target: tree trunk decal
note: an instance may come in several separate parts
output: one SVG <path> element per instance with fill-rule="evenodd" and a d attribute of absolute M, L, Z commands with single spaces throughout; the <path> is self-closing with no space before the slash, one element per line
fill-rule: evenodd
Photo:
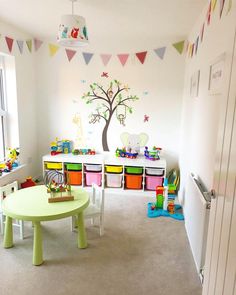
<path fill-rule="evenodd" d="M 130 88 L 126 85 L 122 85 L 118 80 L 112 80 L 107 88 L 97 83 L 90 84 L 90 91 L 84 94 L 82 98 L 86 100 L 86 104 L 90 104 L 96 101 L 98 102 L 95 111 L 90 114 L 90 118 L 89 123 L 94 124 L 99 122 L 102 118 L 105 122 L 104 128 L 102 134 L 102 143 L 104 151 L 109 151 L 107 136 L 108 129 L 112 118 L 115 112 L 116 113 L 116 117 L 120 124 L 125 125 L 126 114 L 127 110 L 132 115 L 132 108 L 128 104 L 139 99 L 136 95 L 129 95 L 128 93 Z"/>

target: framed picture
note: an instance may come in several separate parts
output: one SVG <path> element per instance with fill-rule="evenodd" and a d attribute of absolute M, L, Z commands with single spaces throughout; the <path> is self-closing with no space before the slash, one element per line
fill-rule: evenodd
<path fill-rule="evenodd" d="M 199 84 L 200 74 L 200 70 L 198 70 L 192 75 L 190 83 L 190 96 L 194 98 L 198 97 Z"/>
<path fill-rule="evenodd" d="M 221 94 L 222 88 L 223 74 L 224 70 L 225 58 L 225 53 L 224 53 L 218 57 L 211 63 L 210 67 L 209 76 L 209 80 L 208 89 L 210 94 Z"/>

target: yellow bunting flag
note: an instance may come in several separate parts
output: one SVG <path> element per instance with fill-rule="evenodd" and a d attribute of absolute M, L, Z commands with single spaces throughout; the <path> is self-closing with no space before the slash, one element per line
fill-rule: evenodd
<path fill-rule="evenodd" d="M 227 15 L 230 11 L 232 7 L 232 0 L 229 0 L 228 5 L 227 13 L 226 13 Z"/>
<path fill-rule="evenodd" d="M 32 40 L 27 40 L 26 42 L 29 52 L 32 52 Z"/>
<path fill-rule="evenodd" d="M 211 7 L 212 11 L 214 11 L 216 6 L 217 0 L 211 0 Z"/>
<path fill-rule="evenodd" d="M 51 57 L 55 55 L 59 48 L 59 46 L 52 44 L 48 44 L 49 48 L 50 55 Z"/>
<path fill-rule="evenodd" d="M 175 49 L 180 53 L 178 54 L 182 54 L 184 47 L 184 45 L 185 41 L 180 41 L 180 42 L 172 44 Z"/>

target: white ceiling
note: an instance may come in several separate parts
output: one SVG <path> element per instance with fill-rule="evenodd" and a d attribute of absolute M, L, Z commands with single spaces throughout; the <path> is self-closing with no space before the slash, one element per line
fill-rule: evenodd
<path fill-rule="evenodd" d="M 135 46 L 141 49 L 145 49 L 146 44 L 153 45 L 164 40 L 179 40 L 186 37 L 197 18 L 208 0 L 108 0 L 79 0 L 75 4 L 75 14 L 83 15 L 86 19 L 90 43 L 93 46 L 110 43 L 118 45 L 122 44 L 124 48 L 127 42 L 135 44 Z M 71 14 L 71 2 L 68 0 L 0 0 L 0 20 L 16 26 L 24 31 L 29 33 L 34 37 L 55 41 L 61 14 Z"/>

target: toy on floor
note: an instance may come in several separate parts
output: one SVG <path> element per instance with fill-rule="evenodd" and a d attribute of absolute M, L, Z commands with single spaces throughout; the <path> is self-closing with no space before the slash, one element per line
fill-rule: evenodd
<path fill-rule="evenodd" d="M 158 217 L 162 216 L 169 217 L 180 220 L 184 220 L 184 217 L 182 213 L 176 212 L 181 209 L 183 208 L 179 205 L 174 205 L 176 194 L 175 196 L 176 186 L 172 184 L 168 184 L 168 180 L 166 177 L 164 180 L 163 187 L 159 186 L 157 186 L 156 191 L 156 203 L 148 203 L 148 217 Z"/>
<path fill-rule="evenodd" d="M 62 153 L 67 154 L 71 152 L 72 144 L 73 143 L 69 140 L 58 140 L 58 138 L 56 138 L 56 140 L 50 143 L 52 144 L 50 145 L 51 151 L 51 155 L 56 155 Z"/>
<path fill-rule="evenodd" d="M 23 189 L 24 188 L 31 187 L 36 185 L 36 182 L 33 181 L 31 176 L 30 176 L 28 177 L 27 177 L 25 181 L 22 183 L 21 184 L 21 188 Z"/>
<path fill-rule="evenodd" d="M 147 145 L 145 148 L 144 155 L 146 159 L 153 160 L 159 160 L 160 158 L 160 152 L 162 149 L 162 148 L 154 146 L 152 150 L 148 150 L 148 149 Z"/>

